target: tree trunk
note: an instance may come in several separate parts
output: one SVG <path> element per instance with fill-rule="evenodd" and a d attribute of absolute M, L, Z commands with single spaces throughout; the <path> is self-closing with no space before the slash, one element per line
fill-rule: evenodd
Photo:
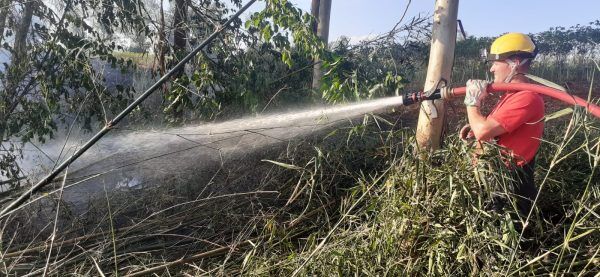
<path fill-rule="evenodd" d="M 174 27 L 173 52 L 174 59 L 172 61 L 172 65 L 176 64 L 185 54 L 186 45 L 187 39 L 186 33 L 187 17 L 187 12 L 188 4 L 187 0 L 175 0 L 175 9 L 173 27 Z M 169 105 L 171 105 L 174 117 L 176 121 L 181 121 L 183 117 L 183 110 L 182 103 L 177 100 Z M 185 67 L 183 67 L 173 74 L 173 80 L 175 80 L 183 75 Z"/>
<path fill-rule="evenodd" d="M 424 86 L 424 92 L 433 88 L 443 79 L 450 83 L 455 49 L 457 30 L 457 17 L 459 0 L 437 0 L 435 4 L 435 11 L 434 11 L 430 54 L 426 80 Z M 418 145 L 424 150 L 434 150 L 439 149 L 441 145 L 446 114 L 445 102 L 441 99 L 422 101 L 419 116 L 416 136 Z"/>
<path fill-rule="evenodd" d="M 32 20 L 33 13 L 34 3 L 33 1 L 27 1 L 23 4 L 24 6 L 23 16 L 20 23 L 15 31 L 15 36 L 13 52 L 12 63 L 17 66 L 24 61 L 27 51 L 27 38 L 31 24 Z"/>
<path fill-rule="evenodd" d="M 330 15 L 332 0 L 320 0 L 319 3 L 318 10 L 319 14 L 317 28 L 317 36 L 326 44 L 328 43 Z M 321 86 L 322 70 L 321 60 L 315 60 L 315 64 L 313 68 L 313 72 L 312 89 L 315 91 L 320 91 Z"/>
<path fill-rule="evenodd" d="M 0 0 L 0 50 L 2 47 L 2 41 L 4 37 L 4 33 L 6 24 L 7 16 L 10 10 L 11 0 Z M 3 96 L 0 100 L 2 103 L 0 110 L 0 143 L 5 141 L 5 137 L 6 113 L 7 101 L 11 101 L 9 97 L 6 97 L 8 92 L 5 87 L 4 90 Z"/>
<path fill-rule="evenodd" d="M 162 77 L 166 72 L 166 63 L 165 65 L 166 59 L 166 51 L 165 47 L 167 42 L 166 38 L 165 29 L 165 22 L 164 11 L 163 0 L 159 0 L 160 2 L 159 20 L 158 33 L 158 37 L 155 51 L 157 55 L 158 71 Z"/>
<path fill-rule="evenodd" d="M 13 49 L 11 60 L 11 63 L 7 71 L 6 79 L 6 83 L 0 101 L 2 101 L 2 108 L 0 111 L 0 140 L 3 141 L 10 136 L 10 132 L 6 132 L 6 124 L 8 117 L 17 105 L 18 101 L 22 96 L 22 91 L 17 91 L 18 86 L 21 82 L 27 68 L 26 66 L 27 58 L 27 38 L 32 21 L 34 5 L 33 1 L 26 1 L 23 6 L 23 14 L 19 23 L 15 29 Z M 9 4 L 10 0 L 8 1 L 2 1 L 2 3 Z M 5 25 L 2 26 L 4 29 Z"/>
<path fill-rule="evenodd" d="M 166 29 L 164 13 L 164 9 L 163 0 L 159 0 L 160 2 L 160 14 L 158 36 L 158 41 L 156 49 L 158 68 L 159 75 L 162 77 L 166 74 L 166 48 L 167 42 L 165 29 Z M 163 96 L 168 92 L 168 87 L 166 83 L 162 85 Z"/>
<path fill-rule="evenodd" d="M 312 27 L 313 33 L 317 33 L 318 24 L 319 12 L 320 0 L 312 0 L 311 7 L 311 14 L 313 17 Z"/>
<path fill-rule="evenodd" d="M 175 9 L 173 27 L 174 27 L 173 46 L 174 54 L 177 60 L 183 55 L 186 47 L 186 43 L 187 39 L 186 34 L 187 14 L 187 10 L 188 6 L 187 0 L 175 0 Z M 183 69 L 182 71 L 176 73 L 175 78 L 179 77 L 183 73 Z"/>
<path fill-rule="evenodd" d="M 18 84 L 22 81 L 24 75 L 27 68 L 25 65 L 27 61 L 27 38 L 32 21 L 34 5 L 34 1 L 26 1 L 23 5 L 23 14 L 18 24 L 15 29 L 13 48 L 10 65 L 7 71 L 6 79 L 5 96 L 7 96 L 7 100 L 6 104 L 11 103 L 18 100 L 20 92 L 17 91 Z M 14 106 L 14 104 L 8 105 L 6 107 Z M 10 112 L 8 109 L 6 112 Z M 4 114 L 6 117 L 8 114 Z"/>
<path fill-rule="evenodd" d="M 10 7 L 12 0 L 0 0 L 0 48 L 2 48 L 2 41 L 4 37 L 4 33 L 6 24 L 7 16 L 10 10 Z"/>

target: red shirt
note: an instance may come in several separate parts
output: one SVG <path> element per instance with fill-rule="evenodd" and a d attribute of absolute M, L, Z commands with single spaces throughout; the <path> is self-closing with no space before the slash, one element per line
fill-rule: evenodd
<path fill-rule="evenodd" d="M 505 147 L 510 150 L 510 154 L 514 157 L 518 166 L 522 166 L 531 161 L 535 156 L 540 144 L 540 140 L 543 133 L 545 109 L 542 97 L 536 93 L 529 91 L 519 91 L 502 95 L 499 102 L 488 116 L 498 122 L 507 132 L 497 137 L 497 144 Z"/>

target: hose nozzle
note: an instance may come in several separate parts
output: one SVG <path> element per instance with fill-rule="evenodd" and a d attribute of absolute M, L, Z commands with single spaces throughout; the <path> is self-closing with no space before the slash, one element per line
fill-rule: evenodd
<path fill-rule="evenodd" d="M 448 99 L 452 97 L 452 89 L 449 87 L 438 88 L 427 92 L 422 92 L 424 91 L 417 92 L 405 93 L 402 97 L 402 104 L 406 106 L 421 102 L 425 100 Z"/>

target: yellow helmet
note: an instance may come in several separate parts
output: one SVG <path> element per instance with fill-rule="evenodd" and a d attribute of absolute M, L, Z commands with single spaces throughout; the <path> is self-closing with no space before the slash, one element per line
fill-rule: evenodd
<path fill-rule="evenodd" d="M 487 56 L 487 61 L 503 60 L 507 59 L 512 56 L 517 55 L 521 56 L 521 57 L 533 59 L 537 53 L 537 49 L 535 44 L 533 40 L 528 36 L 524 34 L 520 33 L 508 33 L 497 38 L 492 44 L 490 48 L 490 52 Z"/>

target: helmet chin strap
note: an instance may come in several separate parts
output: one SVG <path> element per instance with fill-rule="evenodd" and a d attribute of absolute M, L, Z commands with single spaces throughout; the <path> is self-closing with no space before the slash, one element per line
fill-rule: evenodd
<path fill-rule="evenodd" d="M 511 70 L 510 74 L 505 78 L 504 83 L 510 83 L 514 77 L 515 76 L 519 74 L 518 72 L 518 68 L 529 60 L 529 58 L 526 58 L 519 62 L 516 62 L 510 59 L 508 59 L 504 60 L 508 63 Z"/>

